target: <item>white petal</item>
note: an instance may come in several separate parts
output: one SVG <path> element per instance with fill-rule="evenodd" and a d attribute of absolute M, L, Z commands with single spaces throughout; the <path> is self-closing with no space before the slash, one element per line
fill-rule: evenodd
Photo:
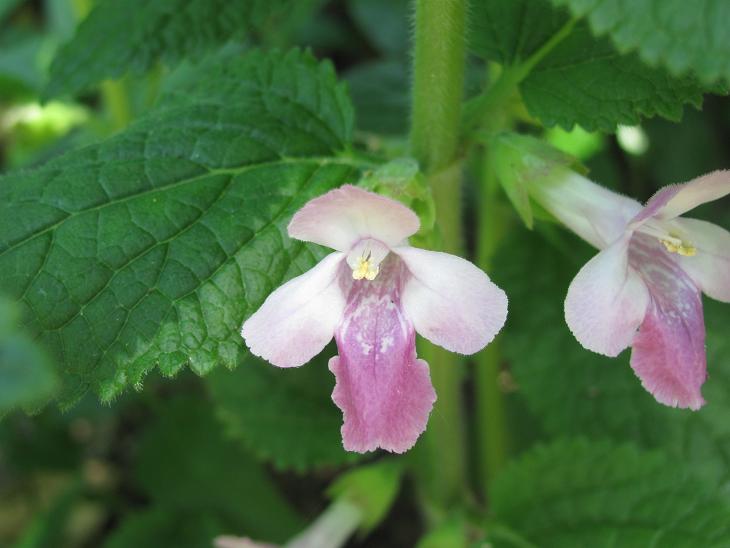
<path fill-rule="evenodd" d="M 251 352 L 279 367 L 294 367 L 302 365 L 321 352 L 332 338 L 344 312 L 345 298 L 339 284 L 338 276 L 344 264 L 344 254 L 337 252 L 329 255 L 309 271 L 291 280 L 270 294 L 260 308 L 243 324 L 242 335 Z"/>
<path fill-rule="evenodd" d="M 714 299 L 724 302 L 730 302 L 730 232 L 719 226 L 705 221 L 688 218 L 680 218 L 675 221 L 687 235 L 691 244 L 696 248 L 696 255 L 689 257 L 678 256 L 677 259 L 682 267 L 705 294 Z"/>
<path fill-rule="evenodd" d="M 643 320 L 649 301 L 649 294 L 646 286 L 639 276 L 628 264 L 628 246 L 629 236 L 625 236 L 598 254 L 583 266 L 570 285 L 565 303 L 565 314 L 566 322 L 576 338 L 585 348 L 611 357 L 616 356 L 631 344 L 637 329 Z"/>
<path fill-rule="evenodd" d="M 490 342 L 504 325 L 507 314 L 507 298 L 505 293 L 493 283 L 484 272 L 468 261 L 453 255 L 408 247 L 393 248 L 405 263 L 410 273 L 403 290 L 402 303 L 406 314 L 413 323 L 417 332 L 432 342 L 452 351 L 470 355 L 480 350 Z"/>
<path fill-rule="evenodd" d="M 416 214 L 407 207 L 396 201 L 351 185 L 344 185 L 310 201 L 294 215 L 288 227 L 288 233 L 293 238 L 312 242 L 345 252 L 362 239 L 369 238 L 378 240 L 390 247 L 397 245 L 418 231 L 420 222 Z"/>
<path fill-rule="evenodd" d="M 598 249 L 604 249 L 624 233 L 627 223 L 643 208 L 639 202 L 609 190 L 568 169 L 556 171 L 555 175 L 546 180 L 538 180 L 530 186 L 530 193 L 539 204 L 579 236 Z"/>
<path fill-rule="evenodd" d="M 670 185 L 659 190 L 648 202 L 646 208 L 655 217 L 663 220 L 672 219 L 704 203 L 716 200 L 730 194 L 730 170 L 720 170 L 702 176 L 682 184 Z"/>

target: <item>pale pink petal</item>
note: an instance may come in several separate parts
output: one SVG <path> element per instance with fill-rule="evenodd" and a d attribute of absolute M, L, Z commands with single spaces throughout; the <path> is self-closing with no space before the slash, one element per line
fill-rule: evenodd
<path fill-rule="evenodd" d="M 689 240 L 696 250 L 696 254 L 692 256 L 676 256 L 680 265 L 702 291 L 711 298 L 724 302 L 730 302 L 730 232 L 719 226 L 705 221 L 687 218 L 680 218 L 675 221 L 688 236 Z"/>
<path fill-rule="evenodd" d="M 639 219 L 651 216 L 663 220 L 672 219 L 704 203 L 716 200 L 730 194 L 730 170 L 720 170 L 702 176 L 685 183 L 666 186 L 658 191 L 647 203 L 645 210 Z"/>
<path fill-rule="evenodd" d="M 567 324 L 578 341 L 587 349 L 612 357 L 616 356 L 631 344 L 637 329 L 643 320 L 649 301 L 648 291 L 641 278 L 628 265 L 628 244 L 629 236 L 625 236 L 598 254 L 583 266 L 570 285 L 565 302 L 565 316 Z"/>
<path fill-rule="evenodd" d="M 402 298 L 405 314 L 414 325 L 417 332 L 432 342 L 451 351 L 470 355 L 480 350 L 490 342 L 504 325 L 507 315 L 507 295 L 494 284 L 484 272 L 468 261 L 453 255 L 410 247 L 397 247 L 392 251 L 399 255 L 409 270 Z"/>
<path fill-rule="evenodd" d="M 397 245 L 418 231 L 420 222 L 416 214 L 407 207 L 396 201 L 351 185 L 345 185 L 309 201 L 293 217 L 288 227 L 288 233 L 293 238 L 312 242 L 345 252 L 362 239 L 371 238 L 382 242 L 389 246 Z"/>
<path fill-rule="evenodd" d="M 362 280 L 353 282 L 344 319 L 336 334 L 339 356 L 330 359 L 329 367 L 338 380 L 331 398 L 344 413 L 342 432 L 344 448 L 350 451 L 365 452 L 379 448 L 398 453 L 404 452 L 411 448 L 425 428 L 436 396 L 431 384 L 427 363 L 416 358 L 414 328 L 401 311 L 399 290 L 402 266 L 396 258 L 388 258 L 384 263 L 380 275 L 373 281 Z"/>
<path fill-rule="evenodd" d="M 341 320 L 345 306 L 345 297 L 338 281 L 343 266 L 349 272 L 344 261 L 344 253 L 337 252 L 329 255 L 309 271 L 291 280 L 270 294 L 258 310 L 243 324 L 242 335 L 251 352 L 279 367 L 294 367 L 302 365 L 320 352 L 333 337 L 335 329 Z"/>
<path fill-rule="evenodd" d="M 705 403 L 700 390 L 706 378 L 705 331 L 701 298 L 700 292 L 675 259 L 658 244 L 650 238 L 640 235 L 639 241 L 632 242 L 629 261 L 637 267 L 649 290 L 651 297 L 646 315 L 632 346 L 631 365 L 645 388 L 662 404 L 696 410 Z"/>
<path fill-rule="evenodd" d="M 624 233 L 628 222 L 643 209 L 639 202 L 609 190 L 568 169 L 556 170 L 555 175 L 546 180 L 540 180 L 531 185 L 530 192 L 534 199 L 544 208 L 576 234 L 598 249 L 604 249 Z"/>

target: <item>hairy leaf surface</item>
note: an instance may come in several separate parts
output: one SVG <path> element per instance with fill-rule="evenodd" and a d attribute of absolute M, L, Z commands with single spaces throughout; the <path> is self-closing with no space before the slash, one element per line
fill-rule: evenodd
<path fill-rule="evenodd" d="M 730 3 L 724 0 L 695 0 L 691 2 L 679 0 L 552 0 L 556 6 L 567 6 L 575 16 L 586 16 L 594 32 L 599 35 L 608 34 L 620 51 L 636 50 L 644 61 L 652 65 L 662 64 L 675 74 L 693 72 L 708 82 L 723 79 L 730 83 Z"/>
<path fill-rule="evenodd" d="M 507 526 L 530 544 L 547 548 L 555 547 L 618 546 L 627 548 L 653 546 L 694 547 L 726 547 L 730 528 L 730 506 L 716 496 L 716 492 L 697 479 L 683 462 L 672 461 L 659 453 L 644 453 L 629 445 L 615 445 L 607 442 L 589 443 L 583 440 L 557 442 L 538 447 L 510 465 L 495 482 L 492 493 L 493 512 L 497 522 Z M 495 536 L 496 546 L 515 546 Z"/>
<path fill-rule="evenodd" d="M 664 69 L 648 67 L 633 53 L 622 54 L 606 39 L 594 37 L 585 23 L 580 22 L 561 40 L 551 41 L 568 27 L 570 17 L 565 10 L 553 8 L 547 0 L 489 0 L 475 4 L 470 42 L 473 50 L 480 55 L 509 67 L 517 66 L 527 62 L 537 62 L 519 86 L 529 112 L 547 126 L 559 125 L 569 129 L 576 123 L 588 130 L 614 131 L 618 124 L 630 125 L 639 123 L 645 117 L 661 116 L 675 121 L 681 118 L 684 105 L 701 106 L 703 92 L 721 92 L 722 87 L 702 85 L 693 76 L 673 77 Z"/>
<path fill-rule="evenodd" d="M 80 25 L 74 37 L 60 49 L 52 64 L 46 95 L 53 96 L 80 91 L 104 79 L 119 77 L 129 71 L 141 73 L 160 61 L 170 64 L 187 57 L 197 56 L 232 39 L 245 39 L 258 30 L 271 32 L 312 4 L 311 0 L 300 2 L 292 0 L 156 0 L 152 2 L 145 0 L 102 0 Z"/>
<path fill-rule="evenodd" d="M 279 468 L 291 468 L 302 471 L 311 468 L 344 464 L 356 460 L 359 455 L 343 451 L 340 429 L 343 415 L 330 398 L 334 385 L 334 377 L 327 368 L 327 360 L 336 353 L 336 349 L 328 347 L 319 356 L 301 368 L 280 369 L 250 355 L 233 373 L 219 369 L 207 378 L 219 415 L 230 435 L 242 441 L 251 452 L 265 460 L 271 461 Z"/>
<path fill-rule="evenodd" d="M 0 180 L 0 288 L 22 301 L 27 325 L 56 357 L 64 374 L 62 402 L 68 406 L 90 388 L 108 400 L 130 384 L 137 384 L 155 365 L 170 376 L 186 365 L 202 375 L 220 363 L 232 368 L 244 353 L 239 333 L 241 323 L 279 283 L 314 264 L 313 248 L 290 240 L 284 231 L 289 218 L 308 198 L 355 179 L 351 161 L 333 156 L 347 148 L 352 129 L 352 107 L 328 64 L 319 65 L 310 57 L 295 51 L 288 54 L 254 54 L 213 65 L 194 84 L 163 99 L 155 111 L 113 139 L 66 155 L 36 170 L 17 173 Z"/>

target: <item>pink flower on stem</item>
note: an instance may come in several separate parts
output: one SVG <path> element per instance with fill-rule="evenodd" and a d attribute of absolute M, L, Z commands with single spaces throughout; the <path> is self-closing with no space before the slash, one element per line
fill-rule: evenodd
<path fill-rule="evenodd" d="M 409 450 L 423 431 L 436 398 L 426 362 L 416 358 L 415 332 L 451 351 L 466 354 L 476 353 L 491 341 L 504 324 L 507 312 L 507 296 L 475 265 L 457 256 L 410 247 L 406 240 L 419 230 L 419 219 L 409 208 L 391 199 L 348 185 L 311 200 L 295 214 L 287 229 L 291 237 L 336 249 L 309 271 L 279 287 L 243 325 L 242 334 L 252 353 L 280 367 L 298 367 L 321 352 L 334 335 L 340 354 L 330 359 L 329 366 L 337 381 L 331 398 L 344 413 L 342 432 L 344 448 L 362 453 L 380 448 L 399 453 Z"/>
<path fill-rule="evenodd" d="M 638 202 L 609 191 L 574 173 L 532 188 L 536 200 L 579 235 L 601 251 L 582 268 L 571 283 L 565 303 L 566 322 L 577 339 L 585 348 L 614 358 L 627 347 L 632 346 L 631 365 L 642 384 L 661 404 L 697 410 L 705 403 L 700 391 L 706 377 L 705 331 L 701 293 L 723 302 L 730 302 L 730 232 L 711 223 L 679 216 L 701 204 L 718 199 L 730 193 L 730 171 L 716 171 L 683 184 L 671 185 L 659 190 L 643 208 Z"/>

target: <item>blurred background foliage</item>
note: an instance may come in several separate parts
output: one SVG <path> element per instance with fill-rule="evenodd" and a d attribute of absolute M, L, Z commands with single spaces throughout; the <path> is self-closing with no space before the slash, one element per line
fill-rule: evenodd
<path fill-rule="evenodd" d="M 0 300 L 0 539 L 0 545 L 27 548 L 55 547 L 206 546 L 217 534 L 232 533 L 281 542 L 298 532 L 327 506 L 326 487 L 341 471 L 362 457 L 342 452 L 339 435 L 340 413 L 329 400 L 333 382 L 324 359 L 286 375 L 250 357 L 233 372 L 220 368 L 204 379 L 186 372 L 171 380 L 150 374 L 142 390 L 129 392 L 106 406 L 89 394 L 70 411 L 38 406 L 56 388 L 56 377 L 43 351 L 16 326 L 14 305 Z M 705 397 L 711 403 L 699 414 L 658 406 L 642 388 L 629 367 L 627 353 L 612 361 L 583 350 L 573 339 L 562 320 L 562 302 L 569 282 L 591 253 L 587 246 L 556 226 L 541 224 L 529 233 L 503 199 L 495 214 L 504 216 L 508 230 L 492 262 L 492 277 L 511 297 L 509 322 L 501 338 L 500 388 L 506 400 L 508 455 L 517 456 L 539 441 L 552 442 L 569 436 L 602 441 L 601 450 L 574 441 L 530 456 L 534 477 L 507 472 L 494 489 L 519 491 L 526 484 L 537 485 L 553 460 L 585 457 L 586 462 L 642 460 L 633 451 L 662 450 L 667 462 L 648 461 L 646 474 L 671 475 L 672 462 L 686 463 L 693 474 L 682 482 L 714 485 L 730 503 L 730 316 L 718 303 L 706 302 L 709 374 Z M 0 172 L 29 168 L 76 147 L 113 135 L 151 107 L 163 89 L 173 89 L 205 55 L 204 39 L 193 52 L 181 52 L 173 63 L 154 59 L 97 86 L 82 84 L 80 94 L 43 101 L 53 58 L 93 6 L 92 0 L 0 0 Z M 320 58 L 332 59 L 354 102 L 359 129 L 354 140 L 367 150 L 394 155 L 405 148 L 409 106 L 410 12 L 405 0 L 307 0 L 275 23 L 268 22 L 242 34 L 233 28 L 226 48 L 307 46 Z M 682 181 L 727 165 L 730 159 L 730 99 L 708 96 L 701 111 L 687 107 L 679 124 L 655 118 L 611 134 L 554 128 L 543 131 L 549 143 L 578 157 L 590 170 L 590 178 L 643 201 L 663 184 Z M 423 530 L 412 483 L 406 481 L 390 515 L 366 540 L 352 540 L 352 546 L 414 546 Z M 555 507 L 550 526 L 535 524 L 517 507 L 502 506 L 494 510 L 504 522 L 524 531 L 559 531 L 576 509 Z M 730 227 L 728 201 L 705 207 L 700 215 Z M 466 93 L 480 88 L 484 72 L 483 62 L 471 58 Z M 608 517 L 626 500 L 612 491 L 594 515 Z M 543 504 L 560 495 L 546 485 Z M 423 546 L 446 546 L 437 534 Z M 676 490 L 660 491 L 665 497 L 679 497 L 683 483 Z M 642 482 L 642 473 L 616 482 Z M 526 116 L 525 128 L 540 133 Z M 666 520 L 678 518 L 668 509 Z"/>

